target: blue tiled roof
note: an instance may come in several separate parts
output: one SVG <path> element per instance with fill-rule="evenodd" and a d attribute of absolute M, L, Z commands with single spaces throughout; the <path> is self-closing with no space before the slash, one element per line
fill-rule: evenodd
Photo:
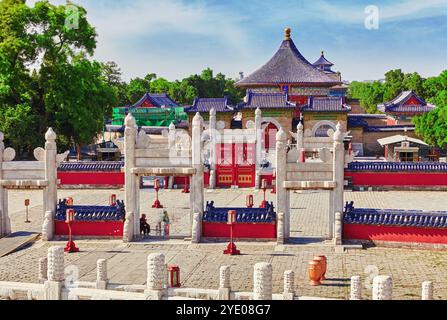
<path fill-rule="evenodd" d="M 237 223 L 272 223 L 276 221 L 276 212 L 275 214 L 273 203 L 267 203 L 265 208 L 219 208 L 214 207 L 214 201 L 210 202 L 207 202 L 206 210 L 203 217 L 203 221 L 213 223 L 227 223 L 228 215 L 229 210 L 235 210 L 237 213 Z"/>
<path fill-rule="evenodd" d="M 302 107 L 302 111 L 313 112 L 347 112 L 351 111 L 351 108 L 343 102 L 343 97 L 310 97 L 308 105 Z"/>
<path fill-rule="evenodd" d="M 322 52 L 321 57 L 312 65 L 317 66 L 325 66 L 332 67 L 334 64 L 327 60 L 324 55 L 324 52 Z"/>
<path fill-rule="evenodd" d="M 349 171 L 373 171 L 384 172 L 382 171 L 391 172 L 447 172 L 447 163 L 435 162 L 350 162 L 347 169 Z"/>
<path fill-rule="evenodd" d="M 413 91 L 403 91 L 401 94 L 391 101 L 383 104 L 378 105 L 378 110 L 385 113 L 424 113 L 432 111 L 436 107 L 432 105 L 429 105 Z M 408 100 L 413 97 L 418 100 L 419 104 L 417 105 L 406 106 L 405 104 Z"/>
<path fill-rule="evenodd" d="M 117 162 L 65 162 L 61 163 L 58 169 L 59 172 L 121 172 L 121 170 L 124 166 L 124 162 L 119 161 Z"/>
<path fill-rule="evenodd" d="M 249 76 L 237 82 L 236 86 L 249 87 L 255 85 L 295 84 L 323 84 L 332 85 L 340 84 L 340 82 L 327 75 L 324 71 L 319 70 L 303 57 L 291 39 L 289 40 L 284 40 L 277 52 L 269 62 Z"/>
<path fill-rule="evenodd" d="M 409 131 L 413 131 L 415 130 L 415 126 L 413 125 L 390 125 L 388 126 L 369 126 L 366 128 L 365 129 L 366 132 L 384 132 Z"/>
<path fill-rule="evenodd" d="M 203 113 L 209 113 L 213 107 L 215 111 L 219 113 L 224 112 L 234 112 L 235 108 L 229 105 L 228 97 L 220 98 L 199 98 L 197 97 L 194 101 L 193 105 L 190 107 L 185 109 L 185 112 L 190 113 L 194 113 L 198 112 Z"/>
<path fill-rule="evenodd" d="M 248 93 L 248 103 L 241 105 L 245 109 L 254 109 L 261 108 L 259 109 L 276 108 L 295 108 L 295 104 L 288 102 L 288 95 L 285 93 L 257 93 L 250 91 Z"/>
<path fill-rule="evenodd" d="M 423 228 L 437 228 L 442 229 L 447 228 L 447 211 L 436 211 L 430 212 L 426 211 L 414 210 L 378 209 L 372 209 L 354 208 L 354 203 L 352 202 L 347 204 L 344 215 L 344 223 L 347 224 L 375 225 L 380 226 L 416 227 Z"/>
<path fill-rule="evenodd" d="M 56 221 L 66 221 L 66 213 L 67 209 L 74 209 L 75 213 L 75 221 L 90 221 L 94 222 L 101 221 L 123 221 L 125 218 L 125 207 L 123 201 L 117 200 L 116 206 L 68 206 L 66 198 L 65 200 L 59 200 L 55 217 Z"/>
<path fill-rule="evenodd" d="M 127 108 L 131 108 L 129 109 L 137 108 L 141 107 L 146 101 L 148 101 L 153 105 L 156 107 L 178 107 L 178 104 L 171 99 L 168 94 L 164 93 L 165 94 L 152 94 L 146 93 L 137 103 Z"/>

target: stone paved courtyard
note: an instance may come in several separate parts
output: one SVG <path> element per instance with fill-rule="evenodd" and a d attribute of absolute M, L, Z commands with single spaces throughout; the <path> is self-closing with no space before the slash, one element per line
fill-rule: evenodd
<path fill-rule="evenodd" d="M 323 192 L 304 192 L 291 194 L 292 220 L 292 236 L 306 244 L 277 246 L 273 243 L 238 243 L 243 255 L 238 257 L 229 257 L 222 254 L 225 244 L 219 243 L 192 245 L 180 239 L 129 244 L 124 244 L 119 241 L 76 241 L 82 252 L 66 256 L 66 264 L 78 266 L 80 281 L 93 281 L 96 274 L 96 260 L 100 258 L 109 259 L 109 277 L 114 284 L 146 284 L 146 258 L 149 253 L 158 252 L 165 253 L 168 264 L 178 264 L 181 268 L 181 278 L 183 286 L 201 288 L 218 288 L 218 270 L 221 265 L 232 265 L 232 286 L 235 291 L 252 291 L 252 269 L 256 262 L 272 262 L 274 272 L 274 293 L 281 293 L 283 272 L 288 269 L 295 271 L 296 290 L 300 295 L 347 299 L 349 294 L 349 280 L 352 275 L 362 275 L 366 297 L 370 297 L 369 281 L 376 273 L 393 275 L 395 297 L 402 299 L 420 299 L 421 283 L 429 279 L 435 283 L 435 298 L 447 300 L 447 251 L 385 248 L 370 248 L 366 250 L 350 250 L 346 253 L 335 253 L 333 247 L 321 242 L 327 233 L 327 222 L 328 194 Z M 354 201 L 357 207 L 445 210 L 447 203 L 446 193 L 441 192 L 346 192 L 346 201 Z M 16 281 L 37 282 L 37 260 L 45 256 L 48 248 L 54 245 L 64 245 L 64 242 L 43 243 L 39 241 L 25 249 L 0 259 L 0 281 Z M 9 200 L 13 231 L 40 231 L 42 219 L 42 193 L 38 191 L 10 191 Z M 171 215 L 173 235 L 187 237 L 189 228 L 189 196 L 177 191 L 162 191 L 160 199 Z M 256 205 L 262 201 L 262 192 L 250 190 L 219 190 L 206 193 L 206 199 L 215 201 L 217 206 L 244 206 L 246 195 L 254 193 Z M 307 284 L 307 261 L 316 254 L 326 254 L 329 260 L 328 279 L 322 287 L 312 287 Z M 101 190 L 59 190 L 59 197 L 73 197 L 77 204 L 107 204 L 109 194 L 116 193 L 121 200 L 123 191 Z M 151 226 L 157 221 L 159 212 L 149 207 L 155 199 L 152 191 L 143 190 L 141 197 L 142 213 L 148 213 Z M 26 224 L 23 203 L 25 198 L 31 199 L 30 224 Z M 273 195 L 267 193 L 268 199 L 273 201 Z"/>

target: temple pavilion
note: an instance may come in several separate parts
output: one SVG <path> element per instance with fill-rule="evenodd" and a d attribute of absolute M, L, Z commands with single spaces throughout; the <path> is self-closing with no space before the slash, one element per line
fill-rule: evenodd
<path fill-rule="evenodd" d="M 217 130 L 227 130 L 226 135 L 230 134 L 228 130 L 243 130 L 246 134 L 244 146 L 227 140 L 223 143 L 219 143 L 209 162 L 211 168 L 217 172 L 217 186 L 252 186 L 259 185 L 259 181 L 265 177 L 271 178 L 275 169 L 276 134 L 281 127 L 287 132 L 296 131 L 297 126 L 301 121 L 304 126 L 304 133 L 306 137 L 329 138 L 336 130 L 337 123 L 341 124 L 343 130 L 347 131 L 347 114 L 351 109 L 346 103 L 345 96 L 346 90 L 339 90 L 343 84 L 340 73 L 332 72 L 332 63 L 324 62 L 324 67 L 310 63 L 300 52 L 291 37 L 291 29 L 286 27 L 284 38 L 278 50 L 270 60 L 262 67 L 236 83 L 237 87 L 246 89 L 246 96 L 243 103 L 232 106 L 227 98 L 203 98 L 197 97 L 190 107 L 185 108 L 190 125 L 195 114 L 199 111 L 205 121 L 205 127 L 209 119 L 210 112 L 216 112 Z M 257 109 L 262 112 L 261 139 L 252 136 L 249 130 L 254 128 L 255 118 Z M 237 180 L 240 176 L 244 177 L 243 183 Z M 237 172 L 242 168 L 248 169 L 241 173 Z"/>
<path fill-rule="evenodd" d="M 107 126 L 107 130 L 113 132 L 122 132 L 124 129 L 124 119 L 130 112 L 135 118 L 138 126 L 149 133 L 159 134 L 162 130 L 167 128 L 172 122 L 178 127 L 186 128 L 188 125 L 187 120 L 187 116 L 184 112 L 184 108 L 180 106 L 165 93 L 163 94 L 154 94 L 146 93 L 137 103 L 128 106 L 113 108 L 112 125 Z"/>

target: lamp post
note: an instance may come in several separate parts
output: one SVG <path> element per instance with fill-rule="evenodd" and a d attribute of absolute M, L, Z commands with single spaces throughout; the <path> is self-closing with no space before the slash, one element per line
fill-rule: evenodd
<path fill-rule="evenodd" d="M 265 179 L 263 179 L 262 182 L 263 197 L 263 201 L 260 206 L 260 208 L 266 208 L 267 204 L 266 198 L 267 184 L 267 180 Z"/>
<path fill-rule="evenodd" d="M 157 179 L 155 179 L 154 184 L 154 188 L 156 192 L 156 199 L 153 205 L 152 204 L 152 208 L 158 208 L 156 209 L 163 208 L 159 200 L 159 193 L 158 195 L 160 188 L 160 181 Z"/>
<path fill-rule="evenodd" d="M 233 240 L 233 228 L 237 221 L 237 212 L 234 210 L 230 210 L 228 213 L 227 220 L 227 224 L 230 225 L 230 242 L 227 247 L 227 248 L 224 252 L 224 254 L 233 255 L 240 255 L 240 252 L 237 248 Z"/>
<path fill-rule="evenodd" d="M 247 208 L 253 208 L 254 204 L 254 200 L 253 195 L 248 195 L 246 201 Z"/>
<path fill-rule="evenodd" d="M 272 184 L 273 188 L 271 194 L 276 194 L 276 169 L 273 173 Z"/>
<path fill-rule="evenodd" d="M 74 223 L 75 219 L 75 213 L 74 209 L 67 209 L 66 214 L 66 222 L 68 226 L 69 230 L 69 239 L 66 246 L 64 250 L 65 252 L 72 253 L 79 252 L 79 250 L 76 246 L 72 239 L 72 224 Z"/>
<path fill-rule="evenodd" d="M 188 194 L 190 193 L 189 186 L 189 178 L 187 175 L 185 178 L 184 188 L 182 192 L 183 193 Z"/>
<path fill-rule="evenodd" d="M 26 209 L 26 219 L 25 223 L 31 223 L 31 221 L 29 221 L 29 210 L 30 200 L 28 199 L 26 199 L 24 204 Z"/>
<path fill-rule="evenodd" d="M 181 287 L 180 278 L 180 268 L 177 266 L 173 265 L 169 265 L 168 267 L 169 277 L 169 287 L 174 288 L 179 288 Z"/>

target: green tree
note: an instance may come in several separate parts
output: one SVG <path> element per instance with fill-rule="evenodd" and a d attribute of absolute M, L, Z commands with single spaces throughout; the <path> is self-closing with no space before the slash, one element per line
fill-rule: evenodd
<path fill-rule="evenodd" d="M 389 101 L 395 98 L 398 94 L 404 90 L 404 83 L 403 85 L 405 75 L 403 73 L 401 69 L 395 69 L 397 70 L 392 70 L 386 73 L 385 76 L 385 88 L 383 96 L 384 101 Z"/>
<path fill-rule="evenodd" d="M 91 143 L 104 126 L 104 119 L 110 112 L 110 107 L 117 101 L 108 83 L 101 64 L 89 61 L 87 57 L 92 55 L 96 46 L 96 33 L 94 28 L 88 23 L 85 10 L 81 7 L 71 4 L 55 6 L 46 1 L 37 2 L 33 7 L 27 6 L 24 0 L 1 0 L 0 8 L 0 130 L 4 131 L 7 140 L 17 148 L 22 157 L 30 156 L 33 148 L 42 144 L 44 133 L 51 125 L 59 135 L 60 147 L 65 147 L 72 142 L 79 147 L 84 144 Z M 75 25 L 67 24 L 70 18 L 75 18 Z M 84 132 L 73 132 L 78 129 Z"/>

